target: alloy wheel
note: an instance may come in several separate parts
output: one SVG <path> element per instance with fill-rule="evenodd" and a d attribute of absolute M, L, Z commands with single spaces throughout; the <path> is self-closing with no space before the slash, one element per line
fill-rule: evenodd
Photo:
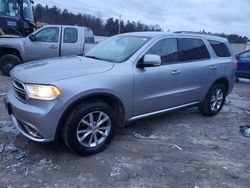
<path fill-rule="evenodd" d="M 220 109 L 223 103 L 224 97 L 223 91 L 220 89 L 216 89 L 212 95 L 211 98 L 210 103 L 210 107 L 212 111 L 216 111 Z"/>
<path fill-rule="evenodd" d="M 89 113 L 82 119 L 78 125 L 77 130 L 77 138 L 80 144 L 86 147 L 92 148 L 97 146 L 104 142 L 108 136 L 110 132 L 111 126 L 111 120 L 109 116 L 105 113 L 100 111 L 96 111 Z"/>

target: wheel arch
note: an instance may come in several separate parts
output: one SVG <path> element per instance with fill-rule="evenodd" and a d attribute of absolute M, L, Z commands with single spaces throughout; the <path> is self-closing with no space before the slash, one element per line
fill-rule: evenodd
<path fill-rule="evenodd" d="M 76 107 L 83 104 L 87 104 L 98 101 L 104 102 L 108 104 L 117 112 L 118 112 L 119 124 L 120 125 L 124 125 L 125 121 L 125 109 L 123 104 L 121 100 L 116 96 L 112 94 L 106 93 L 93 93 L 95 94 L 90 94 L 83 97 L 81 97 L 77 99 L 68 106 L 67 107 L 64 111 L 58 123 L 56 132 L 55 139 L 56 140 L 60 139 L 61 134 L 64 124 L 64 123 L 67 119 L 67 118 L 72 111 L 73 109 L 78 108 Z"/>
<path fill-rule="evenodd" d="M 20 59 L 23 63 L 23 60 L 21 54 L 19 50 L 15 48 L 5 47 L 0 47 L 0 58 L 5 55 L 10 54 L 15 55 L 20 58 Z"/>
<path fill-rule="evenodd" d="M 229 91 L 229 81 L 226 77 L 222 77 L 218 79 L 212 84 L 213 85 L 209 88 L 211 88 L 216 84 L 223 84 L 225 87 L 227 95 Z"/>

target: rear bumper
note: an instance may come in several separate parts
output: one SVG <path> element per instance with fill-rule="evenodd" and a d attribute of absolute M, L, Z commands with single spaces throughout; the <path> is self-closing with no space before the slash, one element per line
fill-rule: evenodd
<path fill-rule="evenodd" d="M 5 98 L 6 107 L 9 114 L 14 124 L 21 133 L 26 137 L 31 140 L 38 142 L 49 142 L 54 141 L 59 120 L 60 120 L 60 111 L 62 107 L 62 103 L 56 99 L 52 101 L 48 101 L 30 100 L 26 103 L 21 101 L 17 99 L 12 89 L 10 89 L 7 94 Z"/>

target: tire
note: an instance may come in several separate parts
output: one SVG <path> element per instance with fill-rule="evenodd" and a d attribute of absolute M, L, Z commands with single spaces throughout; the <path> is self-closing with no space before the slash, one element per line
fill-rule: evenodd
<path fill-rule="evenodd" d="M 63 128 L 62 133 L 63 139 L 68 148 L 74 152 L 78 154 L 83 156 L 95 154 L 105 149 L 110 143 L 114 137 L 117 125 L 117 120 L 115 114 L 114 109 L 107 104 L 103 102 L 94 102 L 84 105 L 84 104 L 77 107 L 72 111 Z M 98 126 L 98 121 L 103 123 Z M 91 113 L 92 115 L 92 121 L 91 118 Z M 99 132 L 101 130 L 102 134 Z M 98 118 L 101 117 L 101 119 Z"/>
<path fill-rule="evenodd" d="M 8 55 L 3 55 L 0 59 L 0 67 L 2 74 L 4 74 L 6 76 L 10 76 L 10 72 L 12 69 L 13 68 L 17 65 L 22 63 L 21 59 L 17 56 L 12 54 L 6 54 Z"/>
<path fill-rule="evenodd" d="M 201 103 L 199 106 L 199 109 L 200 113 L 206 116 L 214 116 L 218 114 L 221 110 L 222 109 L 225 102 L 226 94 L 226 89 L 224 85 L 219 83 L 212 86 L 212 87 L 209 91 L 206 97 Z"/>

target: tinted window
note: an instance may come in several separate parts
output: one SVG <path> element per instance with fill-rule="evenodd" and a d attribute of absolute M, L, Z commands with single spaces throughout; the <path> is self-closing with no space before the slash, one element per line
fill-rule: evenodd
<path fill-rule="evenodd" d="M 59 34 L 59 28 L 55 27 L 50 27 L 43 29 L 37 33 L 35 35 L 36 41 L 41 42 L 58 42 Z"/>
<path fill-rule="evenodd" d="M 209 40 L 209 42 L 217 56 L 220 57 L 230 57 L 231 55 L 229 50 L 227 46 L 223 43 L 216 41 Z"/>
<path fill-rule="evenodd" d="M 178 52 L 177 43 L 177 39 L 163 39 L 155 44 L 147 53 L 148 54 L 155 54 L 161 56 L 161 60 L 162 64 L 165 64 L 173 62 L 177 62 L 178 60 Z"/>
<path fill-rule="evenodd" d="M 93 32 L 91 30 L 87 29 L 85 31 L 85 42 L 88 43 L 95 43 L 94 36 Z"/>
<path fill-rule="evenodd" d="M 209 53 L 204 43 L 201 39 L 185 38 L 180 38 L 182 39 L 178 39 L 178 44 L 180 56 L 181 61 L 182 61 L 201 60 L 210 58 L 210 57 Z"/>
<path fill-rule="evenodd" d="M 73 43 L 77 42 L 78 34 L 78 33 L 77 29 L 73 28 L 65 28 L 64 31 L 64 43 Z"/>

